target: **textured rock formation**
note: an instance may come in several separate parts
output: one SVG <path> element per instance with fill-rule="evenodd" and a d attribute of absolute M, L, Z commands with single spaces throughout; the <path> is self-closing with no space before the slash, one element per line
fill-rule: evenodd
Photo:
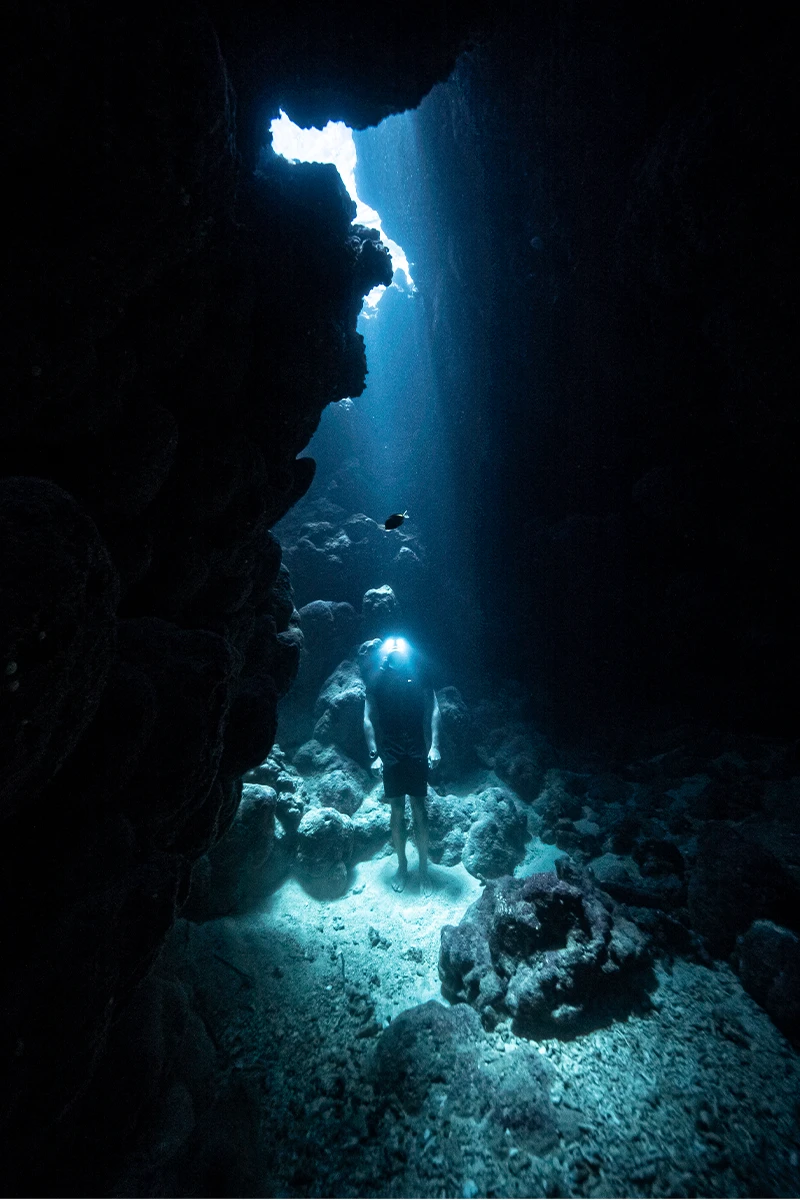
<path fill-rule="evenodd" d="M 366 744 L 363 730 L 365 695 L 365 687 L 357 663 L 347 660 L 342 662 L 325 682 L 319 694 L 314 709 L 315 724 L 314 739 L 324 745 L 334 745 L 351 758 L 367 762 Z"/>
<path fill-rule="evenodd" d="M 449 794 L 441 795 L 429 788 L 426 804 L 429 824 L 429 848 L 431 861 L 447 866 L 451 866 L 460 861 L 469 831 L 477 815 L 476 799 L 472 794 L 465 797 Z"/>
<path fill-rule="evenodd" d="M 359 512 L 350 514 L 338 503 L 331 502 L 324 494 L 309 496 L 280 523 L 280 536 L 299 602 L 304 604 L 328 593 L 333 581 L 336 588 L 336 599 L 359 607 L 368 596 L 363 614 L 370 626 L 364 629 L 365 636 L 384 635 L 392 630 L 393 621 L 399 614 L 396 605 L 381 589 L 388 586 L 404 605 L 418 610 L 424 597 L 430 598 L 433 576 L 426 564 L 426 554 L 416 533 L 405 528 L 387 531 L 374 519 Z"/>
<path fill-rule="evenodd" d="M 352 226 L 353 207 L 333 167 L 291 165 L 259 150 L 282 101 L 305 92 L 318 117 L 336 116 L 334 97 L 361 88 L 353 113 L 365 121 L 418 99 L 453 63 L 465 29 L 454 25 L 426 41 L 425 62 L 399 20 L 366 60 L 350 36 L 362 18 L 321 8 L 317 50 L 297 36 L 296 15 L 238 5 L 208 8 L 183 0 L 155 16 L 133 5 L 32 5 L 8 28 L 4 52 L 10 87 L 4 150 L 10 226 L 2 324 L 3 411 L 0 417 L 0 640 L 3 654 L 0 735 L 3 841 L 14 858 L 2 881 L 10 939 L 4 964 L 3 1138 L 8 1179 L 20 1168 L 28 1187 L 51 1188 L 47 1173 L 57 1161 L 61 1187 L 87 1188 L 80 1120 L 93 1121 L 89 1085 L 117 1013 L 123 1013 L 187 896 L 192 863 L 206 854 L 235 818 L 243 773 L 265 760 L 275 736 L 277 705 L 296 673 L 302 639 L 288 576 L 271 528 L 309 488 L 315 463 L 300 456 L 327 405 L 363 389 L 366 364 L 355 322 L 366 290 L 391 278 L 390 262 L 374 233 Z M 113 1103 L 104 1114 L 109 1147 L 124 1139 L 128 1116 Z M 167 1086 L 175 1112 L 188 1113 L 187 1088 Z M 401 76 L 387 68 L 400 46 Z"/>
<path fill-rule="evenodd" d="M 475 807 L 479 817 L 470 827 L 463 850 L 462 860 L 469 873 L 481 879 L 490 879 L 512 874 L 516 866 L 522 861 L 527 837 L 527 822 L 525 813 L 514 796 L 500 788 L 490 788 L 477 795 Z"/>
<path fill-rule="evenodd" d="M 777 1026 L 796 1044 L 800 1039 L 800 938 L 797 934 L 770 921 L 759 920 L 754 922 L 737 943 L 736 954 L 738 972 L 746 988 L 771 1017 Z"/>
<path fill-rule="evenodd" d="M 243 786 L 241 800 L 234 821 L 225 834 L 193 868 L 190 896 L 183 915 L 198 920 L 244 912 L 275 885 L 281 874 L 280 856 L 275 854 L 275 820 L 278 798 L 274 789 L 250 782 Z"/>
<path fill-rule="evenodd" d="M 385 1102 L 391 1096 L 408 1114 L 416 1114 L 435 1097 L 448 1116 L 487 1122 L 492 1142 L 508 1137 L 509 1129 L 515 1143 L 534 1153 L 543 1154 L 557 1142 L 558 1132 L 554 1109 L 549 1097 L 549 1069 L 532 1049 L 521 1049 L 512 1062 L 486 1062 L 480 1051 L 486 1040 L 479 1018 L 473 1010 L 462 1004 L 449 1009 L 434 1000 L 402 1013 L 381 1035 L 376 1052 L 376 1082 Z"/>
<path fill-rule="evenodd" d="M 362 614 L 365 636 L 371 638 L 385 636 L 393 632 L 401 618 L 401 607 L 393 590 L 387 583 L 377 588 L 368 589 L 365 593 L 362 602 Z"/>
<path fill-rule="evenodd" d="M 633 859 L 612 854 L 605 854 L 591 861 L 590 868 L 593 876 L 601 888 L 620 902 L 638 907 L 672 910 L 686 902 L 686 886 L 681 876 L 671 872 L 660 872 L 655 875 L 645 875 Z"/>
<path fill-rule="evenodd" d="M 0 733 L 4 769 L 0 792 L 4 819 L 30 800 L 65 762 L 95 715 L 114 662 L 119 585 L 117 575 L 96 526 L 70 495 L 43 479 L 9 478 L 0 482 L 0 530 L 4 560 L 0 618 L 3 643 L 2 722 Z"/>
<path fill-rule="evenodd" d="M 297 871 L 308 884 L 320 883 L 330 886 L 334 892 L 343 891 L 346 885 L 347 867 L 351 858 L 353 843 L 353 826 L 348 816 L 330 807 L 317 807 L 307 810 L 300 822 L 297 833 L 298 843 Z"/>
<path fill-rule="evenodd" d="M 553 765 L 555 758 L 552 748 L 544 737 L 534 731 L 528 723 L 521 721 L 511 721 L 489 731 L 476 748 L 479 759 L 487 766 L 492 768 L 501 780 L 526 800 L 534 800 L 538 795 L 544 782 L 546 772 Z"/>
<path fill-rule="evenodd" d="M 436 780 L 442 782 L 458 778 L 475 765 L 476 759 L 474 748 L 475 733 L 469 709 L 458 689 L 452 685 L 437 689 L 437 697 L 440 713 L 440 741 L 441 761 Z"/>
<path fill-rule="evenodd" d="M 472 1004 L 490 1027 L 501 1012 L 511 1013 L 516 1030 L 531 1036 L 574 1032 L 605 1016 L 604 1008 L 612 997 L 624 1008 L 638 998 L 631 978 L 648 960 L 647 939 L 589 881 L 560 860 L 555 873 L 536 874 L 521 880 L 506 877 L 488 884 L 481 898 L 471 907 L 459 925 L 443 927 L 439 968 L 445 997 Z"/>
<path fill-rule="evenodd" d="M 315 721 L 313 710 L 321 685 L 338 664 L 348 657 L 360 634 L 360 620 L 355 610 L 347 603 L 316 600 L 302 607 L 298 614 L 303 640 L 297 677 L 288 695 L 283 698 L 279 710 L 278 738 L 288 750 L 312 738 Z"/>
<path fill-rule="evenodd" d="M 785 869 L 777 855 L 759 844 L 751 829 L 722 822 L 709 822 L 700 833 L 697 859 L 688 884 L 688 907 L 693 926 L 705 938 L 711 953 L 726 957 L 733 950 L 738 934 L 745 932 L 754 920 L 762 918 L 784 924 L 794 924 L 798 908 L 798 884 Z"/>

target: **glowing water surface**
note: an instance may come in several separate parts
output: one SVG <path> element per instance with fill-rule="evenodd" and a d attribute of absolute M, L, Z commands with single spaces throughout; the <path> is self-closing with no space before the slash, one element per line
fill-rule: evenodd
<path fill-rule="evenodd" d="M 352 132 L 343 122 L 329 122 L 323 129 L 311 128 L 303 129 L 292 122 L 285 112 L 281 111 L 280 117 L 271 121 L 272 146 L 275 152 L 293 162 L 308 162 L 331 163 L 336 166 L 348 192 L 357 207 L 355 223 L 377 231 L 390 253 L 394 275 L 392 286 L 398 290 L 412 292 L 416 291 L 407 257 L 402 248 L 384 233 L 378 212 L 363 202 L 357 195 L 355 177 L 357 154 Z M 368 318 L 374 314 L 386 288 L 381 285 L 372 289 L 365 297 L 363 315 Z M 398 277 L 401 273 L 406 283 L 401 284 Z"/>

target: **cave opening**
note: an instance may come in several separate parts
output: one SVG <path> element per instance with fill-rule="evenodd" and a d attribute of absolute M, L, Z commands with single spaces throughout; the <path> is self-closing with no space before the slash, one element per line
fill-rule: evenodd
<path fill-rule="evenodd" d="M 357 153 L 352 131 L 342 122 L 330 122 L 322 129 L 300 127 L 293 122 L 285 112 L 281 111 L 280 116 L 270 121 L 271 149 L 291 162 L 331 163 L 336 167 L 349 195 L 356 205 L 354 223 L 377 232 L 390 254 L 394 276 L 391 287 L 413 293 L 415 289 L 409 262 L 401 246 L 384 232 L 379 213 L 359 197 L 356 182 Z M 386 290 L 385 286 L 379 285 L 366 293 L 362 314 L 366 320 L 373 316 L 380 300 Z M 397 277 L 398 273 L 402 274 L 404 284 Z"/>
<path fill-rule="evenodd" d="M 441 338 L 441 300 L 434 285 L 448 247 L 447 214 L 425 186 L 427 172 L 421 152 L 420 122 L 425 120 L 427 99 L 418 109 L 386 118 L 374 128 L 351 132 L 341 123 L 329 123 L 325 130 L 300 130 L 285 114 L 271 123 L 272 150 L 294 161 L 334 162 L 357 208 L 353 222 L 378 231 L 391 256 L 394 275 L 389 289 L 379 286 L 366 295 L 356 326 L 365 346 L 368 367 L 365 388 L 357 398 L 345 397 L 325 409 L 309 448 L 318 465 L 313 490 L 277 526 L 291 572 L 298 608 L 321 596 L 359 608 L 366 590 L 390 586 L 398 604 L 396 632 L 402 627 L 425 650 L 439 677 L 469 687 L 484 666 L 470 517 L 475 508 L 470 484 L 456 468 L 452 448 L 467 423 L 468 397 L 455 395 L 442 375 L 436 342 Z M 377 540 L 375 527 L 393 513 L 409 514 L 401 531 L 386 532 Z M 342 523 L 358 515 L 371 521 L 350 538 Z M 342 559 L 341 569 L 324 572 L 325 554 Z M 371 556 L 364 557 L 364 534 L 371 538 Z M 451 330 L 450 339 L 464 337 L 463 331 Z M 378 213 L 391 212 L 388 223 Z"/>

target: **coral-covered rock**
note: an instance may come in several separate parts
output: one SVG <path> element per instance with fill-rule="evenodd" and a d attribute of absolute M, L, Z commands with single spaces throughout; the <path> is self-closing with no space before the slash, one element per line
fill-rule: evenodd
<path fill-rule="evenodd" d="M 745 932 L 754 921 L 762 918 L 783 923 L 792 922 L 798 906 L 798 886 L 786 872 L 777 856 L 759 843 L 747 827 L 711 821 L 702 831 L 698 839 L 697 856 L 690 875 L 688 887 L 688 908 L 693 927 L 704 937 L 712 954 L 725 957 L 733 950 L 737 935 Z"/>
<path fill-rule="evenodd" d="M 512 873 L 514 868 L 523 860 L 527 838 L 527 823 L 525 814 L 511 795 L 501 788 L 488 788 L 476 796 L 475 807 L 479 817 L 470 828 L 464 847 L 462 858 L 465 867 L 475 878 L 492 879 Z"/>
<path fill-rule="evenodd" d="M 3 567 L 0 607 L 1 652 L 0 669 L 0 753 L 3 763 L 0 800 L 3 816 L 10 815 L 21 801 L 29 798 L 57 771 L 78 742 L 97 710 L 114 659 L 116 612 L 119 590 L 117 576 L 96 526 L 70 495 L 45 479 L 9 478 L 0 482 L 0 551 Z"/>
<path fill-rule="evenodd" d="M 441 753 L 441 762 L 436 776 L 443 781 L 456 779 L 465 774 L 475 763 L 474 744 L 475 733 L 469 710 L 458 689 L 453 686 L 447 686 L 437 689 L 436 693 L 440 714 L 440 735 L 439 746 Z"/>
<path fill-rule="evenodd" d="M 225 834 L 208 852 L 205 861 L 201 859 L 194 867 L 190 897 L 184 915 L 195 920 L 243 912 L 267 892 L 274 879 L 269 866 L 275 843 L 275 819 L 277 796 L 273 789 L 257 784 L 244 784 L 241 801 L 232 824 Z"/>
<path fill-rule="evenodd" d="M 346 869 L 352 855 L 353 841 L 353 827 L 350 818 L 331 808 L 310 808 L 303 816 L 297 829 L 297 869 L 302 878 L 311 881 L 323 880 L 343 889 L 346 882 Z"/>
<path fill-rule="evenodd" d="M 657 875 L 645 875 L 635 860 L 630 857 L 607 853 L 592 860 L 589 867 L 599 887 L 620 902 L 637 907 L 671 910 L 684 904 L 686 899 L 686 887 L 683 879 L 675 873 L 661 873 Z"/>
<path fill-rule="evenodd" d="M 780 1029 L 794 1042 L 800 1041 L 800 938 L 796 932 L 766 920 L 757 920 L 737 942 L 735 956 L 736 968 L 746 989 L 765 1010 Z"/>
<path fill-rule="evenodd" d="M 345 660 L 336 668 L 323 685 L 314 708 L 315 719 L 314 738 L 323 745 L 334 745 L 351 758 L 366 762 L 366 745 L 363 728 L 364 714 L 365 686 L 357 664 L 350 660 Z"/>
<path fill-rule="evenodd" d="M 390 840 L 390 806 L 374 795 L 368 795 L 352 817 L 353 837 L 352 858 L 354 862 L 367 860 L 383 848 Z"/>
<path fill-rule="evenodd" d="M 467 1001 L 481 1012 L 489 1025 L 502 1010 L 511 1014 L 518 1031 L 534 1036 L 556 1032 L 571 1032 L 601 1018 L 604 1004 L 614 996 L 618 1003 L 631 1004 L 637 992 L 632 983 L 635 972 L 649 961 L 647 939 L 582 875 L 560 860 L 554 873 L 535 874 L 521 881 L 508 877 L 489 883 L 480 899 L 471 906 L 459 926 L 446 926 L 442 929 L 439 968 L 444 994 L 453 1001 Z M 623 997 L 622 984 L 629 988 Z"/>
<path fill-rule="evenodd" d="M 549 1098 L 551 1071 L 532 1048 L 520 1046 L 513 1059 L 485 1061 L 486 1036 L 476 1012 L 463 1005 L 448 1008 L 433 1000 L 401 1013 L 381 1035 L 376 1048 L 376 1082 L 380 1095 L 393 1098 L 410 1115 L 419 1113 L 435 1088 L 444 1091 L 443 1114 L 486 1123 L 489 1140 L 495 1145 L 512 1133 L 514 1144 L 539 1155 L 555 1146 L 558 1136 L 555 1111 Z"/>
<path fill-rule="evenodd" d="M 460 862 L 469 831 L 475 820 L 478 810 L 476 797 L 471 795 L 463 797 L 450 794 L 440 795 L 429 787 L 426 804 L 429 829 L 429 852 L 432 861 L 447 866 L 452 866 Z"/>
<path fill-rule="evenodd" d="M 387 583 L 379 587 L 370 589 L 365 592 L 362 602 L 362 614 L 364 634 L 368 637 L 379 637 L 388 635 L 397 627 L 397 623 L 401 617 L 401 608 L 394 591 Z"/>

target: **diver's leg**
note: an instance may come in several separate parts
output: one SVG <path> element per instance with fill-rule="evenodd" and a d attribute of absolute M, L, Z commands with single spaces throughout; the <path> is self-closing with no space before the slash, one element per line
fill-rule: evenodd
<path fill-rule="evenodd" d="M 414 825 L 414 829 L 419 858 L 420 884 L 424 895 L 430 895 L 432 890 L 428 869 L 428 849 L 429 841 L 428 822 L 425 796 L 410 796 Z"/>
<path fill-rule="evenodd" d="M 388 798 L 391 805 L 391 831 L 392 843 L 398 857 L 398 872 L 392 883 L 393 889 L 398 893 L 403 891 L 406 885 L 407 875 L 406 841 L 407 835 L 405 817 L 405 796 Z"/>

